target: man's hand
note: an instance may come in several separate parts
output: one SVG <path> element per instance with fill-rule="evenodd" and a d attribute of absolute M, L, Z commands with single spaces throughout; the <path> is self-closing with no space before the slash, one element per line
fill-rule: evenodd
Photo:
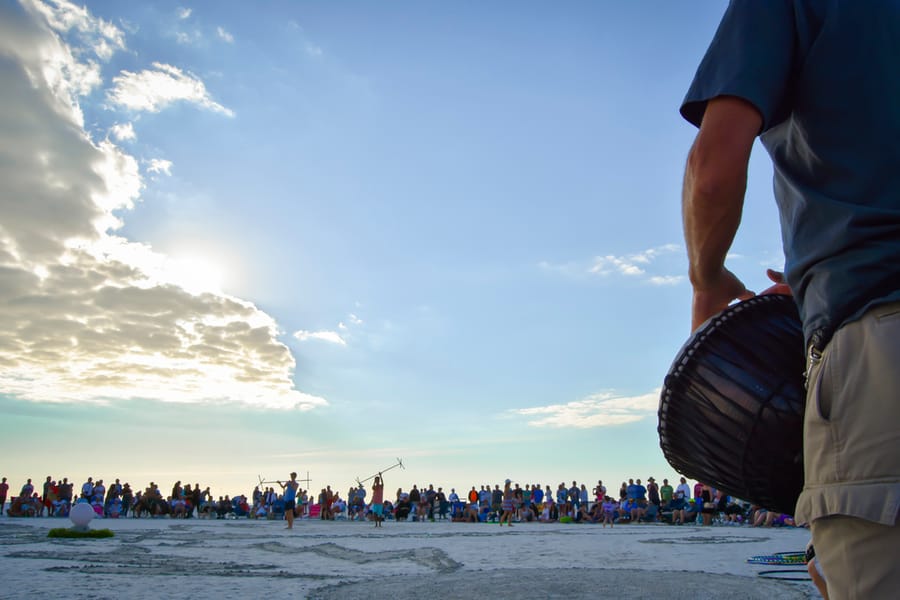
<path fill-rule="evenodd" d="M 770 280 L 774 282 L 774 284 L 762 292 L 759 295 L 772 294 L 776 294 L 793 295 L 791 289 L 786 282 L 784 276 L 783 272 L 767 269 L 766 273 Z"/>
<path fill-rule="evenodd" d="M 692 303 L 692 332 L 711 317 L 725 309 L 734 299 L 745 300 L 754 296 L 753 292 L 746 289 L 745 285 L 732 272 L 723 268 L 718 278 L 694 287 Z"/>

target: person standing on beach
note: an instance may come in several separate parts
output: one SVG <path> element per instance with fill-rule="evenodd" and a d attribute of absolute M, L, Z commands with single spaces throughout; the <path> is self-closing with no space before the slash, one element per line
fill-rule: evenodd
<path fill-rule="evenodd" d="M 2 477 L 2 482 L 0 482 L 0 517 L 4 513 L 4 509 L 8 494 L 9 487 L 6 477 Z"/>
<path fill-rule="evenodd" d="M 375 523 L 375 527 L 382 527 L 381 523 L 384 521 L 383 512 L 384 507 L 383 505 L 384 487 L 381 472 L 375 477 L 372 489 L 372 496 L 371 509 Z"/>
<path fill-rule="evenodd" d="M 774 161 L 774 189 L 781 220 L 786 273 L 768 273 L 775 282 L 788 284 L 799 309 L 806 348 L 807 397 L 803 431 L 805 484 L 795 509 L 797 521 L 809 524 L 831 598 L 894 598 L 900 588 L 898 506 L 900 499 L 900 244 L 900 74 L 900 0 L 805 0 L 785 1 L 735 0 L 729 5 L 680 109 L 682 116 L 699 128 L 685 168 L 682 208 L 692 291 L 692 330 L 736 300 L 753 296 L 724 264 L 741 221 L 749 158 L 757 136 Z"/>
<path fill-rule="evenodd" d="M 296 494 L 299 484 L 296 480 L 297 475 L 295 471 L 290 474 L 290 480 L 286 482 L 278 482 L 281 486 L 283 490 L 284 514 L 288 524 L 286 529 L 292 529 L 295 516 L 296 498 Z"/>
<path fill-rule="evenodd" d="M 505 519 L 509 527 L 513 526 L 511 521 L 514 511 L 514 506 L 513 493 L 511 487 L 511 480 L 506 478 L 503 490 L 501 503 L 502 513 L 499 520 L 499 524 L 502 528 Z"/>

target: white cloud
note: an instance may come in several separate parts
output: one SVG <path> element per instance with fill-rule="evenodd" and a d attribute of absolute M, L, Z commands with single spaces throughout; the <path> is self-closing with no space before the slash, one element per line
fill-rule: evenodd
<path fill-rule="evenodd" d="M 679 284 L 684 281 L 686 277 L 682 275 L 671 275 L 667 276 L 651 276 L 648 280 L 650 284 L 661 286 L 670 286 Z"/>
<path fill-rule="evenodd" d="M 234 113 L 229 109 L 212 100 L 203 82 L 195 76 L 176 67 L 154 61 L 152 70 L 146 70 L 136 73 L 123 70 L 120 75 L 113 78 L 114 88 L 108 92 L 107 97 L 113 104 L 137 111 L 157 112 L 176 102 L 187 102 L 209 110 L 233 117 Z"/>
<path fill-rule="evenodd" d="M 171 177 L 171 172 L 172 162 L 164 159 L 151 159 L 147 168 L 147 172 L 151 173 L 163 174 Z"/>
<path fill-rule="evenodd" d="M 119 217 L 139 200 L 143 185 L 137 161 L 108 139 L 95 144 L 84 128 L 77 97 L 82 87 L 72 80 L 79 76 L 79 48 L 71 49 L 49 25 L 53 18 L 64 23 L 90 22 L 90 15 L 66 2 L 40 4 L 41 10 L 22 11 L 0 1 L 0 178 L 4 190 L 0 197 L 0 391 L 21 400 L 49 402 L 111 402 L 134 399 L 187 403 L 242 403 L 253 407 L 308 410 L 328 404 L 325 400 L 294 388 L 295 359 L 278 337 L 281 332 L 272 318 L 249 302 L 214 291 L 214 280 L 192 290 L 210 270 L 202 261 L 174 260 L 111 233 L 122 224 Z"/>
<path fill-rule="evenodd" d="M 110 134 L 118 141 L 129 141 L 137 139 L 132 123 L 130 123 L 116 124 L 110 128 Z"/>
<path fill-rule="evenodd" d="M 219 26 L 216 31 L 217 31 L 217 36 L 222 40 L 230 44 L 234 42 L 234 38 L 232 34 L 225 30 L 223 27 Z"/>
<path fill-rule="evenodd" d="M 658 389 L 647 394 L 632 397 L 618 396 L 609 392 L 594 394 L 583 399 L 565 404 L 559 404 L 510 410 L 512 414 L 527 417 L 529 425 L 537 427 L 566 428 L 582 429 L 609 426 L 621 425 L 641 420 L 657 414 L 660 390 Z"/>
<path fill-rule="evenodd" d="M 654 272 L 675 268 L 686 271 L 686 266 L 680 263 L 672 263 L 677 258 L 681 258 L 681 246 L 674 244 L 667 244 L 627 255 L 608 255 L 595 257 L 588 265 L 583 261 L 558 264 L 542 261 L 537 265 L 541 270 L 556 274 L 570 279 L 583 280 L 589 277 L 611 278 L 620 277 L 653 285 L 674 285 L 684 280 L 683 276 Z"/>
<path fill-rule="evenodd" d="M 589 271 L 593 274 L 604 276 L 616 273 L 627 276 L 641 276 L 646 274 L 645 268 L 661 255 L 675 253 L 681 248 L 673 243 L 629 255 L 619 256 L 609 255 L 595 258 Z"/>
<path fill-rule="evenodd" d="M 179 20 L 185 20 L 189 18 L 192 13 L 192 9 L 184 7 L 179 7 L 176 13 Z"/>
<path fill-rule="evenodd" d="M 324 54 L 322 48 L 317 45 L 310 42 L 305 43 L 305 50 L 308 55 L 314 57 L 320 57 Z"/>
<path fill-rule="evenodd" d="M 322 330 L 313 332 L 301 330 L 294 333 L 294 337 L 300 341 L 315 340 L 323 341 L 336 344 L 343 346 L 346 346 L 346 341 L 335 331 Z"/>
<path fill-rule="evenodd" d="M 92 16 L 85 7 L 76 5 L 68 0 L 25 0 L 25 4 L 43 17 L 48 25 L 56 31 L 62 33 L 73 31 L 77 33 L 83 43 L 101 60 L 108 60 L 116 51 L 125 49 L 124 33 L 117 27 L 111 23 L 100 18 Z"/>

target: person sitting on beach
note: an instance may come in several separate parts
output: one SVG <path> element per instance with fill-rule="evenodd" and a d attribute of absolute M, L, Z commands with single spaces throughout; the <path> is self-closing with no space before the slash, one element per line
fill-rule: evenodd
<path fill-rule="evenodd" d="M 692 499 L 685 503 L 683 514 L 683 523 L 695 523 L 700 513 L 701 505 L 700 505 Z"/>
<path fill-rule="evenodd" d="M 743 512 L 740 506 L 735 502 L 721 490 L 717 490 L 715 498 L 716 509 L 720 515 L 724 515 L 726 525 L 733 525 L 738 524 L 738 516 Z"/>
<path fill-rule="evenodd" d="M 24 496 L 20 495 L 11 499 L 10 506 L 6 513 L 10 517 L 37 517 L 37 510 L 32 504 L 29 496 Z"/>
<path fill-rule="evenodd" d="M 590 522 L 593 523 L 603 522 L 605 517 L 602 502 L 592 502 L 589 509 L 588 509 L 587 513 L 590 518 Z"/>
<path fill-rule="evenodd" d="M 252 497 L 253 497 L 253 502 L 251 508 L 251 518 L 266 518 L 268 512 L 266 507 L 262 500 L 262 492 L 258 493 L 254 493 Z M 258 487 L 255 491 L 258 491 Z"/>
<path fill-rule="evenodd" d="M 57 517 L 68 517 L 70 509 L 70 504 L 68 500 L 64 499 L 58 499 L 53 502 L 52 512 L 52 516 Z"/>
<path fill-rule="evenodd" d="M 211 498 L 207 500 L 200 503 L 200 507 L 198 510 L 198 517 L 202 518 L 213 519 L 216 515 L 216 504 Z"/>
<path fill-rule="evenodd" d="M 169 503 L 170 509 L 169 513 L 171 518 L 183 518 L 186 513 L 186 507 L 184 499 L 180 497 L 169 497 Z"/>
<path fill-rule="evenodd" d="M 552 498 L 548 496 L 538 517 L 538 521 L 544 523 L 549 523 L 557 520 L 558 514 L 555 510 L 555 504 Z"/>
<path fill-rule="evenodd" d="M 340 497 L 339 492 L 334 492 L 334 494 L 331 508 L 332 520 L 336 518 L 343 519 L 347 519 L 347 512 L 348 508 L 347 503 L 344 499 Z"/>
<path fill-rule="evenodd" d="M 130 510 L 132 518 L 140 518 L 143 507 L 143 492 L 139 490 L 134 494 L 131 504 Z"/>
<path fill-rule="evenodd" d="M 104 506 L 102 501 L 95 497 L 89 502 L 97 518 L 104 518 Z"/>
<path fill-rule="evenodd" d="M 393 503 L 389 499 L 385 499 L 383 505 L 383 517 L 385 520 L 389 520 L 393 519 L 394 511 L 395 507 Z"/>
<path fill-rule="evenodd" d="M 145 512 L 152 517 L 157 516 L 161 516 L 167 513 L 168 509 L 168 504 L 162 496 L 157 485 L 151 481 L 149 485 L 145 490 L 142 497 L 142 506 Z"/>
<path fill-rule="evenodd" d="M 630 515 L 632 523 L 640 523 L 647 513 L 647 500 L 642 498 L 636 498 L 631 503 L 631 510 Z"/>
<path fill-rule="evenodd" d="M 121 498 L 116 495 L 105 503 L 104 508 L 104 513 L 107 518 L 118 518 L 122 515 L 123 509 L 123 503 Z"/>
<path fill-rule="evenodd" d="M 217 519 L 224 519 L 227 515 L 231 513 L 233 509 L 231 500 L 228 495 L 224 496 L 225 497 L 220 496 L 218 501 L 216 505 L 216 509 Z"/>
<path fill-rule="evenodd" d="M 582 504 L 579 502 L 576 509 L 573 505 L 573 518 L 576 523 L 580 523 L 591 522 L 591 514 L 586 504 Z"/>
<path fill-rule="evenodd" d="M 479 508 L 477 502 L 468 503 L 452 517 L 452 522 L 460 522 L 479 523 Z"/>
<path fill-rule="evenodd" d="M 676 524 L 683 525 L 685 521 L 685 512 L 686 502 L 682 492 L 678 491 L 668 505 L 668 508 L 671 512 L 671 523 Z"/>
<path fill-rule="evenodd" d="M 620 502 L 617 511 L 617 521 L 621 523 L 626 523 L 631 522 L 632 513 L 633 505 L 634 501 L 627 498 Z"/>
<path fill-rule="evenodd" d="M 240 495 L 234 499 L 234 513 L 236 517 L 249 517 L 251 509 L 247 497 L 244 495 Z M 280 499 L 276 501 L 277 503 Z"/>
<path fill-rule="evenodd" d="M 531 504 L 525 506 L 521 509 L 520 516 L 520 522 L 532 522 L 536 521 L 537 517 L 533 508 Z"/>

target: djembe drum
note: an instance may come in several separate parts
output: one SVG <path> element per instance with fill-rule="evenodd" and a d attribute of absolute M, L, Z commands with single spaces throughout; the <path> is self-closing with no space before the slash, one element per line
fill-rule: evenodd
<path fill-rule="evenodd" d="M 702 325 L 681 349 L 665 378 L 658 411 L 660 444 L 665 457 L 677 472 L 722 490 L 728 494 L 775 511 L 792 514 L 803 485 L 802 426 L 805 395 L 803 376 L 805 365 L 802 328 L 793 297 L 777 294 L 758 296 L 731 306 Z"/>

